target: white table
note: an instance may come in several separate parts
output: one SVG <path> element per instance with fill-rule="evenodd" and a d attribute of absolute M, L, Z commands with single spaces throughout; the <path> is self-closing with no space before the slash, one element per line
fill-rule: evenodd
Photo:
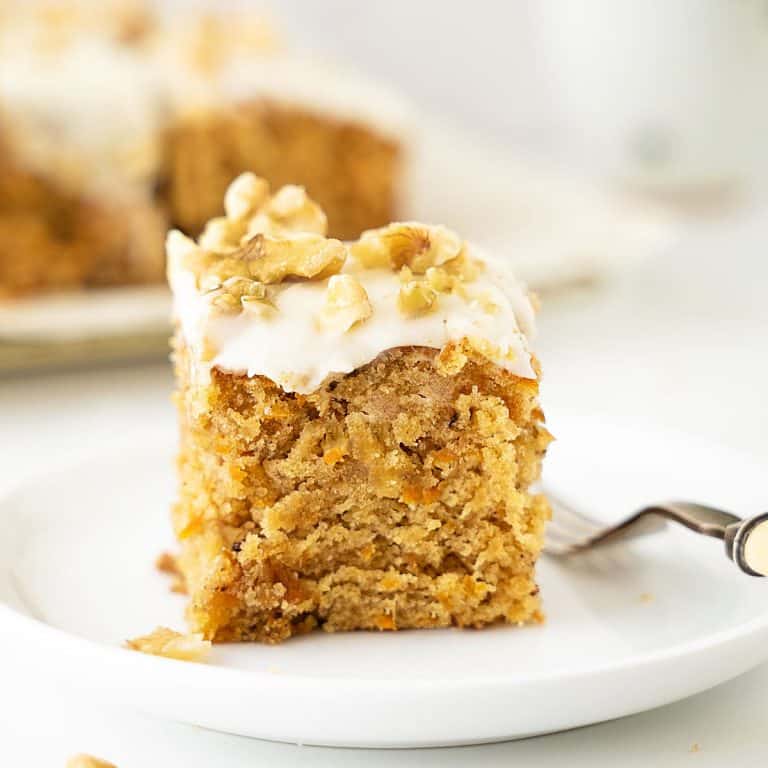
<path fill-rule="evenodd" d="M 545 367 L 544 402 L 553 414 L 563 406 L 603 414 L 603 418 L 656 422 L 750 449 L 768 458 L 768 211 L 742 212 L 719 222 L 696 225 L 673 252 L 621 276 L 609 288 L 550 300 L 542 315 L 539 351 Z M 102 703 L 55 690 L 29 672 L 16 670 L 13 660 L 2 659 L 0 676 L 0 766 L 61 767 L 69 755 L 82 750 L 107 758 L 124 768 L 295 766 L 399 765 L 574 766 L 764 766 L 768 758 L 768 665 L 733 682 L 678 704 L 615 722 L 520 742 L 458 749 L 387 752 L 320 749 L 247 740 L 105 709 Z M 173 421 L 169 398 L 172 382 L 168 366 L 156 366 L 0 380 L 0 486 L 34 473 L 47 458 L 77 461 L 79 454 L 95 454 L 130 431 L 140 431 L 147 419 Z M 768 501 L 768 488 L 755 490 Z"/>

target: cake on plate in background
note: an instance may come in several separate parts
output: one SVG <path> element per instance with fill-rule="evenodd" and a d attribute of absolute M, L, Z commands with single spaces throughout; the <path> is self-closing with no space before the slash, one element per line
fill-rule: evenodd
<path fill-rule="evenodd" d="M 545 499 L 532 491 L 549 438 L 538 401 L 539 366 L 529 347 L 534 321 L 531 299 L 506 268 L 443 227 L 407 222 L 370 230 L 349 244 L 326 236 L 326 214 L 299 186 L 274 189 L 253 174 L 243 174 L 225 192 L 226 217 L 210 221 L 197 242 L 174 230 L 168 236 L 168 269 L 176 316 L 175 357 L 180 428 L 179 489 L 172 522 L 181 547 L 177 563 L 189 594 L 188 617 L 192 630 L 209 639 L 277 642 L 308 630 L 396 629 L 536 622 L 541 616 L 534 569 L 549 512 Z"/>
<path fill-rule="evenodd" d="M 350 74 L 285 51 L 267 24 L 251 12 L 192 13 L 156 16 L 139 3 L 27 3 L 10 0 L 0 13 L 0 297 L 87 286 L 147 283 L 162 281 L 164 264 L 163 241 L 169 225 L 196 237 L 205 222 L 222 213 L 221 201 L 228 182 L 243 170 L 254 170 L 277 186 L 290 182 L 304 185 L 326 210 L 331 234 L 343 238 L 355 238 L 363 229 L 382 225 L 396 215 L 409 116 L 398 98 Z"/>

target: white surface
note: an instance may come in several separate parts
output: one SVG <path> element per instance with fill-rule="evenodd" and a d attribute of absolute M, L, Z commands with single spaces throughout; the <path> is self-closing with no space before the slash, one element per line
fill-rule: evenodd
<path fill-rule="evenodd" d="M 344 746 L 446 746 L 522 737 L 614 718 L 679 699 L 738 675 L 768 657 L 768 595 L 765 582 L 742 575 L 724 556 L 722 546 L 678 530 L 572 562 L 543 560 L 539 574 L 548 621 L 541 627 L 457 631 L 315 634 L 274 647 L 252 644 L 217 645 L 207 666 L 146 657 L 120 648 L 123 640 L 165 624 L 183 630 L 183 598 L 169 594 L 167 579 L 153 570 L 154 555 L 169 543 L 167 512 L 173 497 L 171 425 L 164 423 L 118 454 L 63 472 L 54 470 L 24 485 L 0 503 L 0 520 L 7 534 L 0 545 L 0 641 L 4 657 L 22 659 L 34 648 L 33 665 L 53 679 L 90 690 L 106 703 L 232 733 L 283 741 Z M 735 452 L 709 447 L 690 438 L 635 426 L 615 428 L 598 421 L 559 417 L 552 425 L 560 440 L 548 465 L 547 481 L 606 519 L 642 503 L 676 494 L 751 514 L 764 474 L 761 463 Z M 584 482 L 599 455 L 603 482 Z M 677 469 L 674 458 L 685 453 L 692 461 Z M 616 449 L 601 457 L 603 444 Z"/>
<path fill-rule="evenodd" d="M 554 419 L 562 408 L 601 412 L 608 421 L 625 421 L 629 411 L 637 421 L 666 425 L 744 448 L 768 460 L 768 410 L 764 404 L 768 367 L 765 351 L 768 317 L 765 295 L 768 267 L 764 254 L 768 233 L 768 211 L 760 210 L 696 228 L 674 252 L 636 269 L 605 290 L 547 305 L 541 319 L 540 353 L 545 366 L 544 398 Z M 408 752 L 367 752 L 289 746 L 232 737 L 124 713 L 107 705 L 101 695 L 77 695 L 53 686 L 46 675 L 12 659 L 2 667 L 3 687 L 0 696 L 0 762 L 40 768 L 63 765 L 68 754 L 85 750 L 113 760 L 123 768 L 161 768 L 182 763 L 188 768 L 250 768 L 255 765 L 369 766 L 562 766 L 598 768 L 695 765 L 717 768 L 727 765 L 762 768 L 768 751 L 767 666 L 690 700 L 622 720 L 538 739 L 482 747 Z M 0 485 L 28 478 L 49 456 L 77 462 L 81 454 L 118 450 L 123 440 L 131 441 L 150 423 L 170 422 L 170 374 L 160 366 L 0 381 Z M 756 506 L 767 498 L 757 489 Z"/>
<path fill-rule="evenodd" d="M 567 0 L 538 0 L 533 11 L 540 55 L 554 79 L 554 103 L 563 129 L 560 137 L 570 156 L 587 160 L 590 167 L 616 178 L 655 184 L 730 183 L 758 179 L 766 174 L 766 155 L 762 138 L 768 125 L 768 107 L 761 96 L 768 59 L 764 4 L 757 2 L 722 2 L 718 0 L 645 0 L 591 0 L 577 4 Z"/>

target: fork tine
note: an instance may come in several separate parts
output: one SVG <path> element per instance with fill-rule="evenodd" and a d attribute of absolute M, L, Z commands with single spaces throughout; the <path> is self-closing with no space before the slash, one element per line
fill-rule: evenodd
<path fill-rule="evenodd" d="M 591 535 L 604 528 L 604 525 L 588 517 L 575 509 L 561 497 L 545 489 L 544 493 L 550 502 L 553 512 L 553 523 L 555 519 L 560 527 L 573 531 L 577 535 L 581 537 Z"/>
<path fill-rule="evenodd" d="M 546 536 L 547 540 L 554 539 L 560 542 L 567 544 L 573 543 L 584 538 L 584 536 L 576 534 L 564 528 L 553 519 L 549 521 L 546 527 Z"/>

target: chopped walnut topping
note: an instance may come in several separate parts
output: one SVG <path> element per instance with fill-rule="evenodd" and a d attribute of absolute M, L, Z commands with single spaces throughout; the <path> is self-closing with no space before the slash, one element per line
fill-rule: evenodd
<path fill-rule="evenodd" d="M 233 313 L 238 311 L 242 308 L 254 309 L 258 305 L 265 309 L 273 308 L 269 300 L 266 285 L 256 280 L 240 276 L 233 276 L 225 280 L 217 287 L 207 293 L 211 306 L 224 313 Z"/>
<path fill-rule="evenodd" d="M 465 283 L 473 282 L 481 273 L 485 267 L 484 263 L 478 259 L 471 257 L 464 247 L 456 258 L 446 263 L 443 268 L 451 275 L 458 279 L 458 281 Z"/>
<path fill-rule="evenodd" d="M 299 232 L 323 235 L 327 234 L 327 218 L 321 207 L 309 197 L 303 187 L 292 185 L 287 185 L 282 188 L 260 208 L 248 224 L 244 239 L 247 240 L 260 233 L 275 236 L 281 236 Z"/>
<path fill-rule="evenodd" d="M 243 264 L 250 276 L 266 284 L 279 283 L 288 278 L 323 279 L 340 271 L 346 259 L 347 249 L 340 241 L 313 234 L 297 234 L 290 237 L 279 239 L 264 235 L 257 234 L 232 257 Z"/>
<path fill-rule="evenodd" d="M 269 183 L 264 179 L 250 172 L 245 172 L 231 182 L 225 193 L 224 202 L 224 207 L 227 218 L 232 219 L 243 219 L 252 215 L 269 199 Z"/>
<path fill-rule="evenodd" d="M 355 325 L 364 321 L 372 315 L 372 308 L 365 289 L 359 281 L 350 275 L 335 275 L 330 278 L 326 294 L 325 304 L 319 319 L 320 326 L 325 330 L 342 333 L 347 331 Z"/>
<path fill-rule="evenodd" d="M 368 268 L 388 266 L 396 270 L 406 266 L 418 274 L 424 274 L 429 267 L 439 266 L 456 258 L 462 251 L 463 243 L 456 234 L 441 226 L 433 226 L 411 223 L 394 223 L 389 226 L 364 232 L 359 240 L 351 246 L 352 255 Z"/>
<path fill-rule="evenodd" d="M 428 285 L 437 292 L 450 293 L 457 281 L 455 276 L 449 274 L 446 270 L 441 267 L 431 267 L 427 269 L 425 274 Z"/>
<path fill-rule="evenodd" d="M 209 220 L 198 240 L 199 246 L 208 251 L 220 254 L 230 253 L 239 249 L 241 240 L 245 231 L 245 226 L 243 222 L 225 217 L 216 217 Z"/>
<path fill-rule="evenodd" d="M 425 283 L 417 281 L 412 281 L 403 285 L 400 289 L 398 296 L 398 306 L 399 310 L 408 316 L 424 314 L 437 308 L 438 296 L 435 290 Z"/>
<path fill-rule="evenodd" d="M 346 260 L 347 248 L 340 241 L 323 237 L 327 227 L 326 216 L 319 206 L 309 198 L 302 187 L 287 185 L 270 198 L 268 183 L 251 173 L 243 173 L 230 184 L 225 196 L 226 216 L 211 219 L 196 243 L 175 229 L 167 237 L 169 274 L 177 264 L 195 275 L 198 289 L 209 294 L 211 305 L 224 312 L 235 312 L 240 305 L 261 312 L 269 306 L 266 295 L 251 282 L 249 290 L 236 290 L 222 284 L 229 278 L 247 279 L 265 284 L 276 284 L 290 278 L 324 279 L 339 272 Z"/>
<path fill-rule="evenodd" d="M 202 635 L 197 633 L 187 634 L 182 634 L 165 627 L 157 627 L 152 633 L 126 641 L 126 647 L 147 654 L 154 655 L 186 661 L 200 662 L 205 660 L 209 654 L 211 647 L 211 642 L 203 639 Z"/>
<path fill-rule="evenodd" d="M 109 762 L 84 753 L 83 753 L 72 756 L 67 762 L 66 768 L 117 768 L 114 764 Z"/>

